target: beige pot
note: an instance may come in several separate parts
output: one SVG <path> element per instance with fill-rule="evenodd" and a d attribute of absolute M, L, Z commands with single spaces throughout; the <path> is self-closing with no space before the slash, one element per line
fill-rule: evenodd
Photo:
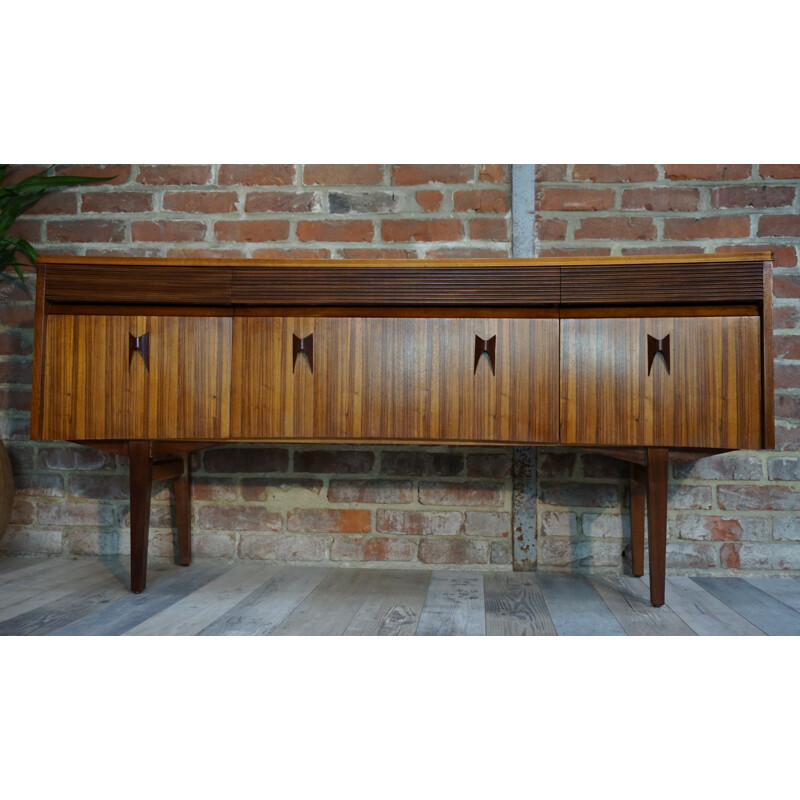
<path fill-rule="evenodd" d="M 4 442 L 0 439 L 0 538 L 4 535 L 11 513 L 15 492 L 12 470 L 8 454 Z"/>

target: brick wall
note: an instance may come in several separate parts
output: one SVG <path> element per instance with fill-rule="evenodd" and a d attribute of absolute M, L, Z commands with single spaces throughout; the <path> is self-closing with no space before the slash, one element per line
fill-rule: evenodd
<path fill-rule="evenodd" d="M 670 485 L 667 565 L 674 570 L 800 570 L 800 275 L 797 258 L 800 235 L 800 165 L 538 165 L 536 172 L 536 206 L 535 237 L 537 255 L 624 255 L 640 253 L 710 253 L 736 250 L 775 251 L 775 316 L 776 446 L 780 452 L 738 452 L 674 466 Z M 538 565 L 547 568 L 586 567 L 620 569 L 620 554 L 630 537 L 626 466 L 616 460 L 572 451 L 539 449 Z"/>
<path fill-rule="evenodd" d="M 112 182 L 48 195 L 18 223 L 18 231 L 44 252 L 162 256 L 296 257 L 301 258 L 509 256 L 510 250 L 510 171 L 506 165 L 286 165 L 60 166 L 59 172 L 116 176 Z M 511 449 L 488 448 L 320 446 L 229 446 L 194 455 L 193 525 L 195 554 L 203 556 L 310 561 L 507 565 L 511 559 Z M 31 553 L 112 554 L 128 552 L 127 459 L 63 443 L 37 443 L 28 441 L 33 313 L 32 300 L 18 288 L 4 282 L 0 326 L 0 434 L 8 443 L 19 489 L 11 523 L 0 550 Z M 168 486 L 155 486 L 151 522 L 151 555 L 171 557 L 173 537 Z M 34 167 L 10 169 L 6 180 L 14 181 Z"/>

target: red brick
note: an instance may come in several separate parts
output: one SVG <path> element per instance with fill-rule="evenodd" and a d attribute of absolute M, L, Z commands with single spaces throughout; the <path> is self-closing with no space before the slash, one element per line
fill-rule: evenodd
<path fill-rule="evenodd" d="M 467 540 L 435 537 L 420 539 L 419 550 L 419 560 L 425 563 L 448 564 L 483 564 L 488 563 L 489 555 L 489 543 L 484 541 Z"/>
<path fill-rule="evenodd" d="M 776 425 L 775 431 L 776 445 L 776 450 L 783 451 L 800 451 L 800 425 L 791 425 L 787 426 L 781 425 Z"/>
<path fill-rule="evenodd" d="M 733 245 L 726 245 L 715 248 L 715 252 L 719 253 L 746 252 L 762 252 L 770 250 L 773 252 L 773 262 L 775 267 L 790 267 L 797 266 L 797 254 L 795 246 L 780 245 L 765 243 L 760 243 L 756 245 L 745 245 L 741 244 Z"/>
<path fill-rule="evenodd" d="M 317 165 L 305 165 L 303 171 L 303 184 L 308 185 L 375 185 L 383 182 L 383 170 L 382 165 L 358 165 L 321 164 Z"/>
<path fill-rule="evenodd" d="M 430 249 L 427 254 L 429 258 L 456 259 L 471 259 L 488 258 L 494 259 L 510 257 L 510 254 L 505 249 L 501 250 L 485 247 L 477 247 L 463 246 L 461 247 L 442 247 Z"/>
<path fill-rule="evenodd" d="M 421 208 L 425 211 L 432 212 L 439 211 L 440 209 L 443 198 L 443 193 L 436 190 L 423 190 L 416 192 L 416 199 Z"/>
<path fill-rule="evenodd" d="M 537 238 L 544 241 L 563 240 L 566 235 L 567 225 L 566 221 L 558 219 L 547 219 L 536 217 L 536 230 Z"/>
<path fill-rule="evenodd" d="M 294 460 L 294 471 L 299 472 L 313 473 L 354 474 L 371 472 L 375 459 L 374 453 L 366 451 L 342 450 L 302 450 L 295 453 Z"/>
<path fill-rule="evenodd" d="M 622 196 L 622 209 L 643 209 L 649 211 L 695 211 L 698 207 L 700 196 L 699 190 L 694 188 L 672 187 L 662 187 L 625 189 Z"/>
<path fill-rule="evenodd" d="M 0 384 L 30 384 L 32 377 L 32 362 L 28 360 L 26 361 L 8 361 L 0 362 Z"/>
<path fill-rule="evenodd" d="M 503 453 L 474 453 L 467 456 L 467 475 L 472 478 L 488 478 L 503 479 L 511 476 L 512 462 L 510 455 Z"/>
<path fill-rule="evenodd" d="M 717 566 L 717 554 L 714 546 L 706 543 L 676 541 L 678 542 L 668 542 L 666 564 L 667 568 L 708 568 Z"/>
<path fill-rule="evenodd" d="M 539 485 L 539 500 L 544 503 L 571 507 L 608 508 L 616 506 L 619 502 L 619 491 L 617 486 L 610 484 L 598 484 L 567 482 L 542 481 Z"/>
<path fill-rule="evenodd" d="M 701 253 L 705 252 L 704 247 L 696 246 L 677 245 L 675 246 L 655 246 L 633 247 L 622 247 L 621 252 L 622 256 L 631 255 L 635 256 L 650 255 L 661 255 Z"/>
<path fill-rule="evenodd" d="M 0 185 L 5 186 L 13 185 L 49 169 L 49 164 L 34 165 L 8 164 L 4 177 Z"/>
<path fill-rule="evenodd" d="M 599 454 L 584 453 L 581 458 L 583 476 L 589 478 L 622 479 L 629 477 L 629 465 L 616 459 Z"/>
<path fill-rule="evenodd" d="M 564 181 L 566 178 L 566 173 L 567 165 L 563 164 L 537 164 L 535 167 L 535 179 L 536 183 L 543 182 L 551 182 Z"/>
<path fill-rule="evenodd" d="M 218 241 L 238 241 L 251 242 L 280 241 L 288 238 L 290 226 L 288 220 L 247 220 L 245 221 L 216 221 L 214 227 L 214 232 Z"/>
<path fill-rule="evenodd" d="M 415 536 L 457 536 L 463 534 L 463 514 L 457 511 L 447 512 L 407 511 L 388 509 L 378 509 L 376 513 L 376 530 L 383 533 L 401 534 Z"/>
<path fill-rule="evenodd" d="M 736 484 L 732 485 L 720 485 L 717 490 L 719 508 L 724 509 L 747 510 L 753 509 L 776 510 L 793 510 L 800 509 L 800 494 L 793 487 L 785 486 L 762 486 Z"/>
<path fill-rule="evenodd" d="M 455 191 L 453 195 L 454 210 L 458 212 L 503 213 L 507 212 L 510 208 L 508 191 L 493 189 L 478 189 L 476 190 L 465 190 Z"/>
<path fill-rule="evenodd" d="M 483 165 L 479 173 L 479 180 L 486 182 L 503 182 L 507 180 L 506 169 L 506 165 L 500 164 L 490 165 Z"/>
<path fill-rule="evenodd" d="M 241 536 L 239 547 L 239 557 L 260 560 L 299 561 L 320 561 L 324 559 L 326 554 L 326 541 L 320 537 L 297 535 L 268 536 L 261 534 L 246 533 Z"/>
<path fill-rule="evenodd" d="M 29 502 L 24 500 L 17 496 L 14 500 L 10 517 L 8 521 L 12 525 L 17 524 L 24 525 L 33 524 L 34 518 L 35 506 Z"/>
<path fill-rule="evenodd" d="M 760 216 L 758 224 L 758 236 L 771 237 L 800 237 L 800 214 L 773 214 Z"/>
<path fill-rule="evenodd" d="M 136 182 L 151 185 L 199 185 L 209 183 L 211 176 L 211 167 L 207 165 L 154 165 L 150 166 L 140 166 Z"/>
<path fill-rule="evenodd" d="M 134 241 L 167 242 L 201 241 L 205 238 L 206 226 L 204 222 L 196 221 L 162 220 L 141 220 L 132 222 L 131 227 L 131 236 Z"/>
<path fill-rule="evenodd" d="M 740 562 L 739 551 L 740 545 L 727 542 L 720 547 L 720 558 L 722 566 L 731 569 L 740 569 Z"/>
<path fill-rule="evenodd" d="M 268 511 L 261 506 L 234 506 L 210 505 L 199 508 L 198 515 L 198 525 L 200 529 L 209 530 L 236 531 L 240 530 L 257 531 L 280 531 L 283 526 L 280 514 Z"/>
<path fill-rule="evenodd" d="M 0 305 L 0 325 L 12 325 L 19 328 L 32 328 L 34 320 L 34 304 L 29 302 L 23 303 Z"/>
<path fill-rule="evenodd" d="M 669 180 L 712 180 L 716 181 L 733 180 L 741 180 L 750 177 L 752 168 L 749 164 L 741 164 L 726 165 L 722 164 L 705 164 L 671 165 L 667 164 L 665 168 L 665 177 Z"/>
<path fill-rule="evenodd" d="M 399 249 L 357 248 L 346 248 L 338 251 L 339 257 L 347 259 L 400 259 L 417 258 L 416 252 L 412 250 Z"/>
<path fill-rule="evenodd" d="M 328 501 L 332 503 L 356 503 L 395 504 L 410 503 L 413 499 L 413 487 L 411 481 L 371 480 L 334 480 L 330 482 L 328 493 Z"/>
<path fill-rule="evenodd" d="M 335 537 L 330 549 L 330 560 L 335 561 L 409 561 L 414 557 L 414 542 L 404 538 L 388 537 L 374 537 L 370 538 L 356 537 Z"/>
<path fill-rule="evenodd" d="M 466 511 L 466 518 L 465 533 L 469 536 L 494 537 L 509 537 L 511 530 L 511 514 L 507 512 L 486 512 Z"/>
<path fill-rule="evenodd" d="M 800 359 L 800 335 L 784 335 L 774 337 L 774 350 L 775 358 L 784 359 L 796 360 Z"/>
<path fill-rule="evenodd" d="M 538 474 L 540 478 L 567 478 L 571 476 L 577 457 L 575 453 L 546 453 L 539 464 Z"/>
<path fill-rule="evenodd" d="M 226 258 L 228 259 L 245 257 L 244 251 L 234 248 L 226 248 L 222 249 L 204 248 L 172 248 L 167 251 L 167 257 L 183 258 L 187 257 L 192 258 Z"/>
<path fill-rule="evenodd" d="M 53 221 L 47 223 L 47 236 L 49 241 L 54 242 L 72 243 L 83 242 L 120 242 L 124 239 L 125 223 L 121 221 L 108 221 L 83 219 L 71 221 Z"/>
<path fill-rule="evenodd" d="M 543 210 L 568 211 L 585 211 L 610 209 L 614 207 L 615 197 L 612 189 L 592 189 L 573 187 L 568 188 L 550 188 L 537 192 L 536 202 L 538 207 Z"/>
<path fill-rule="evenodd" d="M 28 336 L 24 336 L 20 330 L 6 330 L 0 334 L 0 355 L 32 355 L 32 345 Z"/>
<path fill-rule="evenodd" d="M 287 448 L 256 447 L 252 448 L 231 446 L 207 451 L 203 455 L 203 464 L 206 472 L 227 474 L 232 473 L 256 473 L 285 472 L 288 468 L 289 458 Z"/>
<path fill-rule="evenodd" d="M 481 506 L 503 506 L 503 484 L 468 482 L 421 482 L 419 486 L 419 500 L 422 505 Z"/>
<path fill-rule="evenodd" d="M 800 179 L 800 164 L 763 164 L 759 166 L 759 176 L 764 177 L 778 179 Z"/>
<path fill-rule="evenodd" d="M 219 169 L 218 185 L 292 185 L 295 177 L 295 165 L 255 165 L 237 164 L 235 165 L 221 165 Z"/>
<path fill-rule="evenodd" d="M 82 198 L 82 212 L 111 213 L 126 213 L 147 212 L 153 210 L 153 196 L 148 192 L 131 192 L 120 191 L 116 192 L 101 192 L 83 193 Z"/>
<path fill-rule="evenodd" d="M 0 408 L 18 411 L 29 411 L 31 402 L 30 390 L 26 389 L 12 389 L 8 390 L 2 389 L 0 392 Z"/>
<path fill-rule="evenodd" d="M 655 225 L 651 219 L 640 217 L 588 217 L 580 220 L 580 226 L 575 231 L 575 239 L 606 239 L 623 240 L 656 239 Z"/>
<path fill-rule="evenodd" d="M 775 396 L 775 415 L 777 418 L 786 419 L 800 420 L 800 396 L 790 395 L 784 395 L 783 394 Z"/>
<path fill-rule="evenodd" d="M 566 257 L 589 257 L 611 255 L 611 249 L 602 247 L 574 245 L 570 247 L 555 247 L 545 248 L 539 251 L 539 257 L 546 257 L 559 258 Z"/>
<path fill-rule="evenodd" d="M 287 527 L 289 531 L 323 533 L 368 533 L 371 528 L 371 511 L 367 509 L 295 509 L 287 514 Z"/>
<path fill-rule="evenodd" d="M 237 196 L 235 192 L 204 192 L 169 192 L 164 194 L 163 201 L 163 208 L 168 211 L 174 211 L 196 213 L 226 213 L 236 211 Z"/>
<path fill-rule="evenodd" d="M 104 166 L 79 164 L 77 165 L 61 165 L 55 170 L 55 174 L 61 176 L 65 175 L 85 177 L 104 178 L 109 179 L 98 185 L 119 185 L 128 182 L 131 172 L 131 165 L 108 165 Z"/>
<path fill-rule="evenodd" d="M 294 248 L 290 249 L 280 248 L 264 249 L 255 250 L 252 255 L 254 259 L 288 258 L 293 259 L 325 259 L 331 257 L 331 251 L 327 249 Z"/>
<path fill-rule="evenodd" d="M 432 165 L 424 164 L 422 165 L 393 165 L 392 170 L 392 182 L 397 185 L 419 185 L 429 183 L 466 183 L 471 181 L 473 176 L 473 165 Z"/>
<path fill-rule="evenodd" d="M 299 240 L 304 242 L 313 241 L 321 241 L 332 242 L 336 241 L 353 242 L 369 242 L 373 240 L 374 234 L 374 228 L 372 222 L 364 220 L 320 220 L 318 221 L 300 221 L 297 225 L 297 236 Z"/>
<path fill-rule="evenodd" d="M 423 450 L 404 451 L 388 450 L 382 453 L 381 460 L 381 474 L 403 476 L 432 476 L 447 477 L 459 475 L 464 471 L 464 456 L 459 452 L 445 453 L 428 452 Z"/>
<path fill-rule="evenodd" d="M 381 225 L 381 234 L 384 241 L 452 241 L 462 239 L 464 233 L 462 224 L 459 220 L 453 219 L 421 220 L 397 219 L 383 221 Z"/>
<path fill-rule="evenodd" d="M 310 495 L 320 495 L 323 487 L 322 479 L 287 477 L 274 478 L 256 477 L 254 478 L 246 478 L 241 480 L 241 490 L 242 498 L 246 501 L 270 501 L 289 492 L 306 492 Z"/>
<path fill-rule="evenodd" d="M 775 298 L 800 298 L 800 277 L 789 275 L 773 275 L 773 291 Z"/>
<path fill-rule="evenodd" d="M 774 330 L 783 329 L 796 328 L 800 322 L 800 308 L 795 304 L 790 305 L 773 305 L 773 326 Z"/>
<path fill-rule="evenodd" d="M 316 211 L 321 207 L 318 195 L 313 192 L 303 192 L 275 191 L 273 192 L 249 192 L 246 197 L 245 210 L 248 213 L 274 212 L 287 213 L 307 213 Z"/>
<path fill-rule="evenodd" d="M 233 558 L 236 553 L 236 536 L 233 534 L 215 534 L 193 533 L 192 538 L 192 552 L 193 556 L 212 558 L 224 558 L 228 559 Z"/>
<path fill-rule="evenodd" d="M 766 208 L 789 206 L 793 204 L 795 196 L 795 188 L 790 186 L 770 186 L 766 185 L 750 186 L 735 186 L 714 188 L 711 193 L 711 208 L 732 208 L 743 207 Z"/>
<path fill-rule="evenodd" d="M 655 181 L 659 175 L 655 165 L 607 165 L 603 164 L 587 165 L 576 164 L 573 168 L 572 180 L 581 181 L 589 181 L 603 183 L 637 182 L 646 181 Z"/>
<path fill-rule="evenodd" d="M 776 389 L 796 389 L 800 388 L 800 365 L 781 364 L 777 363 L 774 366 L 774 380 Z"/>
<path fill-rule="evenodd" d="M 72 526 L 107 526 L 113 524 L 113 507 L 109 504 L 100 504 L 96 502 L 53 501 L 55 502 L 38 502 L 38 523 L 45 525 Z"/>
<path fill-rule="evenodd" d="M 484 218 L 469 221 L 469 234 L 471 239 L 476 240 L 503 241 L 508 241 L 508 224 L 506 219 Z"/>
<path fill-rule="evenodd" d="M 750 221 L 748 216 L 721 216 L 697 219 L 693 218 L 667 218 L 664 222 L 664 239 L 690 240 L 708 238 L 744 238 L 749 236 L 750 228 Z"/>
<path fill-rule="evenodd" d="M 233 501 L 237 499 L 237 491 L 238 479 L 234 478 L 220 477 L 209 477 L 193 475 L 191 483 L 192 495 L 192 499 L 198 501 Z"/>
<path fill-rule="evenodd" d="M 46 194 L 32 206 L 24 212 L 27 215 L 46 214 L 72 214 L 77 212 L 77 202 L 78 194 L 73 191 L 56 191 Z"/>

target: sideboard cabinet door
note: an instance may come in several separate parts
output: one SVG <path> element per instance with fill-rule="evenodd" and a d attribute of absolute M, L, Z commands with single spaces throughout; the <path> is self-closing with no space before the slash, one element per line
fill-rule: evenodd
<path fill-rule="evenodd" d="M 229 434 L 230 366 L 232 319 L 227 317 L 153 316 L 51 315 L 47 321 L 44 375 L 44 404 L 43 439 L 225 439 Z"/>
<path fill-rule="evenodd" d="M 558 320 L 554 318 L 496 318 L 290 317 L 241 317 L 234 320 L 232 412 L 233 438 L 344 439 L 399 441 L 506 442 L 555 442 L 558 435 Z"/>
<path fill-rule="evenodd" d="M 621 446 L 660 446 L 710 448 L 757 448 L 761 446 L 760 323 L 758 316 L 710 316 L 702 317 L 570 318 L 561 320 L 561 437 L 564 444 Z"/>

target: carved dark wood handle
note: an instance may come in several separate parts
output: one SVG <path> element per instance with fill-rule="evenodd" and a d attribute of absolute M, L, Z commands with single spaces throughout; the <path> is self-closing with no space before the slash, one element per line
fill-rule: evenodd
<path fill-rule="evenodd" d="M 149 344 L 149 331 L 139 336 L 135 336 L 129 333 L 129 370 L 135 353 L 139 353 L 143 360 L 146 369 L 149 371 L 149 355 L 150 351 Z"/>
<path fill-rule="evenodd" d="M 481 356 L 486 354 L 491 366 L 493 375 L 495 375 L 496 335 L 486 339 L 476 335 L 475 340 L 474 373 L 476 373 Z"/>
<path fill-rule="evenodd" d="M 302 353 L 306 356 L 310 370 L 313 374 L 313 333 L 302 339 L 293 333 L 293 373 L 295 369 L 298 356 Z"/>
<path fill-rule="evenodd" d="M 647 338 L 648 358 L 648 377 L 651 371 L 654 360 L 657 355 L 661 354 L 665 364 L 668 375 L 670 372 L 670 335 L 668 334 L 660 340 L 648 334 Z"/>

